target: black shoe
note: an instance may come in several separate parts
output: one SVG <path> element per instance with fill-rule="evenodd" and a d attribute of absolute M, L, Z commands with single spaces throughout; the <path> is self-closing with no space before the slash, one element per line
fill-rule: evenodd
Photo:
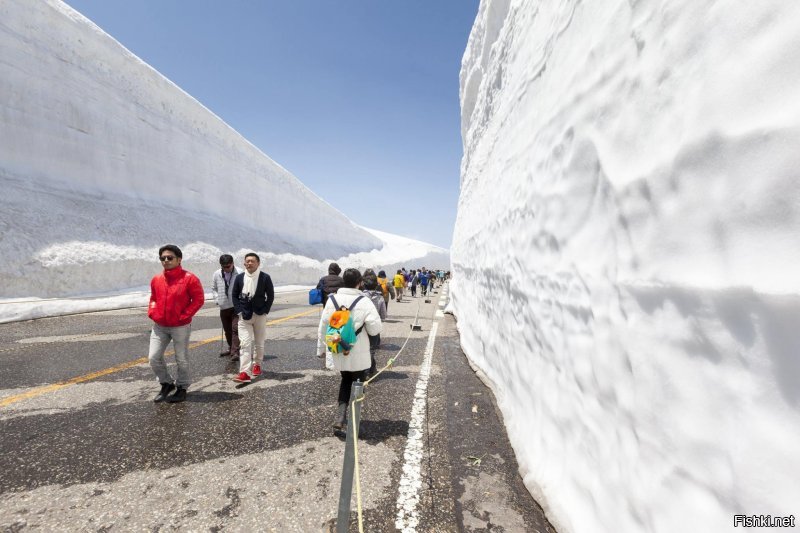
<path fill-rule="evenodd" d="M 219 353 L 219 356 L 222 357 L 227 357 L 231 355 L 229 350 L 225 352 L 223 352 Z"/>
<path fill-rule="evenodd" d="M 175 389 L 175 385 L 171 383 L 161 383 L 161 390 L 157 396 L 155 397 L 154 402 L 157 403 L 164 401 L 169 393 L 174 389 Z"/>
<path fill-rule="evenodd" d="M 166 399 L 170 403 L 177 403 L 185 401 L 187 396 L 187 392 L 186 388 L 182 387 L 178 387 L 174 394 L 173 394 Z"/>
<path fill-rule="evenodd" d="M 233 355 L 232 355 L 230 359 L 232 361 L 239 361 L 240 359 L 239 355 L 237 354 Z"/>

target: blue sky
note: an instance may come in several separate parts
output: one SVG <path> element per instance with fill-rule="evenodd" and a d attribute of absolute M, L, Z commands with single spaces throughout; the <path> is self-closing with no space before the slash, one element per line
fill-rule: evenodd
<path fill-rule="evenodd" d="M 66 0 L 69 4 L 190 94 L 319 195 L 358 224 L 419 239 L 446 247 L 450 246 L 459 190 L 459 168 L 462 152 L 458 93 L 460 63 L 480 0 L 224 0 Z"/>

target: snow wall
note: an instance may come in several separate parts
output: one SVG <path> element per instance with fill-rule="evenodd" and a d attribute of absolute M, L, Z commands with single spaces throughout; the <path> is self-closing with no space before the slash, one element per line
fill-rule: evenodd
<path fill-rule="evenodd" d="M 458 214 L 451 251 L 453 266 L 452 303 L 466 353 L 494 387 L 527 486 L 561 532 L 732 531 L 734 514 L 786 516 L 797 512 L 800 493 L 800 231 L 800 3 L 794 0 L 698 2 L 694 0 L 584 1 L 482 0 L 461 66 L 462 131 L 464 146 Z"/>
<path fill-rule="evenodd" d="M 58 1 L 3 0 L 0 4 L 0 196 L 0 298 L 63 296 L 114 292 L 147 285 L 158 270 L 157 247 L 168 242 L 180 245 L 184 253 L 184 264 L 207 283 L 221 253 L 235 253 L 239 259 L 248 251 L 258 251 L 277 284 L 315 284 L 331 260 L 383 248 L 384 241 L 350 221 L 203 106 L 70 7 Z M 450 266 L 447 251 L 430 245 L 433 256 L 406 254 L 403 265 Z"/>

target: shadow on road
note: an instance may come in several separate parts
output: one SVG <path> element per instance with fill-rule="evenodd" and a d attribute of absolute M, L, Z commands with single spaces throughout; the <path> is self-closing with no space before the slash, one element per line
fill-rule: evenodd
<path fill-rule="evenodd" d="M 215 392 L 193 391 L 189 391 L 186 397 L 186 402 L 207 403 L 218 403 L 227 401 L 236 400 L 243 398 L 243 395 L 229 392 L 223 392 L 219 391 Z"/>
<path fill-rule="evenodd" d="M 377 377 L 373 383 L 377 383 L 383 380 L 395 380 L 408 379 L 408 375 L 404 373 L 396 372 L 387 370 L 382 373 Z"/>
<path fill-rule="evenodd" d="M 371 445 L 379 444 L 389 438 L 397 436 L 406 437 L 408 433 L 409 423 L 404 420 L 376 420 L 362 419 L 360 425 L 359 440 Z"/>

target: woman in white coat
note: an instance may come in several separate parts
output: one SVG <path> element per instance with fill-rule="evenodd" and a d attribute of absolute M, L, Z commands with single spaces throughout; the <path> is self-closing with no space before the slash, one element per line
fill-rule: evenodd
<path fill-rule="evenodd" d="M 377 310 L 369 298 L 365 298 L 360 288 L 362 277 L 358 269 L 348 268 L 342 276 L 345 285 L 337 291 L 333 298 L 328 298 L 322 313 L 318 331 L 317 353 L 322 358 L 327 350 L 325 339 L 330 317 L 336 309 L 334 305 L 349 308 L 355 331 L 361 330 L 348 355 L 341 353 L 331 353 L 335 369 L 341 373 L 336 419 L 332 427 L 338 430 L 344 428 L 352 383 L 357 380 L 365 381 L 367 372 L 371 365 L 371 361 L 369 336 L 381 334 L 382 327 L 381 319 Z M 355 306 L 351 307 L 356 300 Z"/>

